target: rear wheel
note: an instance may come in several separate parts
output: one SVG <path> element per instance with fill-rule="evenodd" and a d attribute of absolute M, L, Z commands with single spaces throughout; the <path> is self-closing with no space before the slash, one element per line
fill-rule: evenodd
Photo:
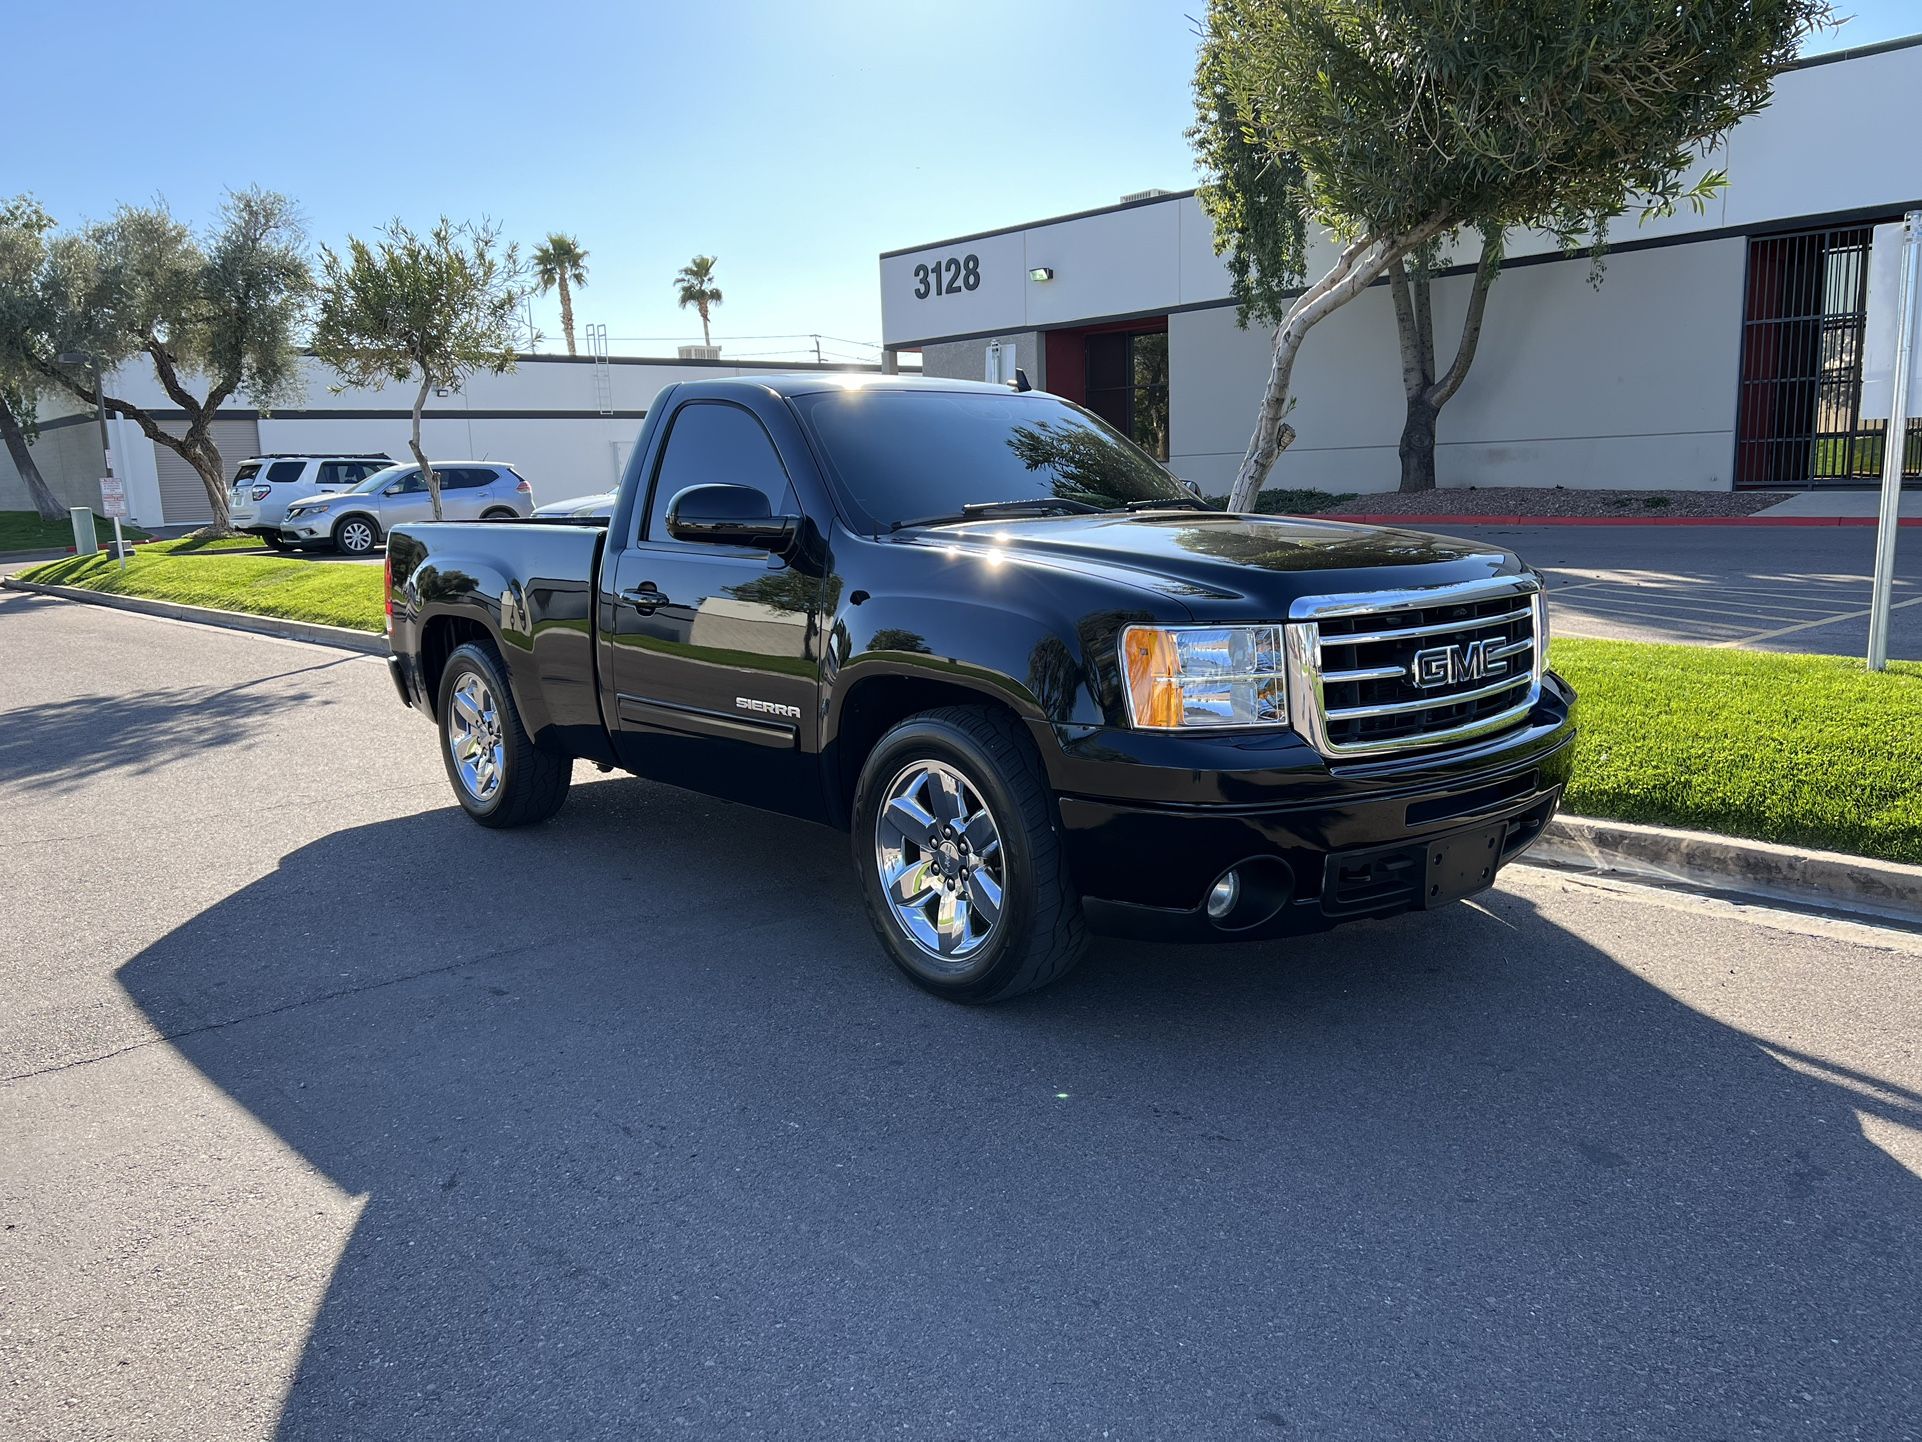
<path fill-rule="evenodd" d="M 334 528 L 333 538 L 336 548 L 345 555 L 362 556 L 369 554 L 380 542 L 379 528 L 372 520 L 364 516 L 354 515 L 342 519 Z"/>
<path fill-rule="evenodd" d="M 893 961 L 919 986 L 953 1001 L 997 1001 L 1054 982 L 1078 962 L 1085 948 L 1085 925 L 1056 832 L 1054 808 L 1038 754 L 1014 717 L 986 707 L 949 707 L 912 716 L 885 735 L 866 762 L 856 791 L 853 846 L 871 921 Z"/>
<path fill-rule="evenodd" d="M 459 646 L 449 658 L 441 679 L 437 706 L 443 761 L 458 800 L 471 817 L 485 826 L 505 828 L 536 823 L 552 817 L 565 801 L 571 783 L 572 761 L 537 749 L 525 731 L 506 681 L 505 668 L 492 643 L 478 642 Z"/>
<path fill-rule="evenodd" d="M 519 519 L 518 514 L 509 508 L 493 508 L 482 513 L 481 520 L 510 521 Z"/>
<path fill-rule="evenodd" d="M 270 533 L 256 533 L 257 539 L 268 549 L 276 551 L 284 551 L 289 549 L 289 543 L 282 539 L 279 535 Z"/>

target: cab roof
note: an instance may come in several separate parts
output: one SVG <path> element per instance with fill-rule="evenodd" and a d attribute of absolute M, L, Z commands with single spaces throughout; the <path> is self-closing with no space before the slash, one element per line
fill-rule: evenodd
<path fill-rule="evenodd" d="M 859 390 L 931 391 L 1017 394 L 1009 385 L 956 379 L 861 372 L 815 372 L 706 378 L 681 384 L 684 389 L 710 395 L 749 390 L 786 397 L 836 391 Z"/>

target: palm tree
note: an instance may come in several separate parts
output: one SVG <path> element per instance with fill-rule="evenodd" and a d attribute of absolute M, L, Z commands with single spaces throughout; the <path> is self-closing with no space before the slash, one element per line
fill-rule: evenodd
<path fill-rule="evenodd" d="M 581 248 L 575 238 L 561 233 L 550 233 L 545 244 L 535 249 L 533 257 L 538 291 L 543 294 L 552 289 L 558 289 L 563 329 L 569 356 L 577 355 L 576 340 L 570 286 L 585 287 L 587 252 Z"/>
<path fill-rule="evenodd" d="M 709 325 L 711 308 L 722 303 L 724 294 L 713 283 L 715 256 L 698 255 L 674 277 L 679 293 L 679 304 L 682 309 L 691 306 L 697 308 L 703 327 L 704 345 L 711 347 L 711 335 Z"/>

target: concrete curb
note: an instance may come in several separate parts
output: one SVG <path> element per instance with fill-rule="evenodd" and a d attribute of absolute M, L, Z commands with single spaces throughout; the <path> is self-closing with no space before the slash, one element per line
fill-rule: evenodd
<path fill-rule="evenodd" d="M 1524 861 L 1550 868 L 1677 884 L 1693 889 L 1775 901 L 1922 925 L 1922 867 L 1844 854 L 1803 849 L 1694 831 L 1563 815 L 1557 818 L 1526 854 Z"/>
<path fill-rule="evenodd" d="M 372 655 L 386 655 L 389 649 L 387 637 L 351 629 L 276 617 L 236 612 L 9 578 L 0 579 L 0 588 L 43 595 L 152 616 L 330 646 Z"/>
<path fill-rule="evenodd" d="M 1816 516 L 1675 517 L 1655 518 L 1638 516 L 1570 517 L 1514 515 L 1462 515 L 1318 512 L 1306 518 L 1388 526 L 1429 525 L 1480 526 L 1652 526 L 1871 527 L 1877 525 L 1876 517 Z M 1922 518 L 1902 517 L 1897 524 L 1903 527 L 1922 527 Z"/>

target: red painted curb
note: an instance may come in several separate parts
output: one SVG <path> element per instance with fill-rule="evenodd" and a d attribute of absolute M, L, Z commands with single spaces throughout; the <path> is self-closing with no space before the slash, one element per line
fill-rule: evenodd
<path fill-rule="evenodd" d="M 1508 515 L 1427 515 L 1320 512 L 1307 517 L 1367 524 L 1394 526 L 1410 524 L 1560 526 L 1789 526 L 1793 527 L 1876 526 L 1875 517 L 1810 516 L 1682 517 L 1571 517 Z M 1899 527 L 1922 527 L 1922 518 L 1899 518 Z"/>

